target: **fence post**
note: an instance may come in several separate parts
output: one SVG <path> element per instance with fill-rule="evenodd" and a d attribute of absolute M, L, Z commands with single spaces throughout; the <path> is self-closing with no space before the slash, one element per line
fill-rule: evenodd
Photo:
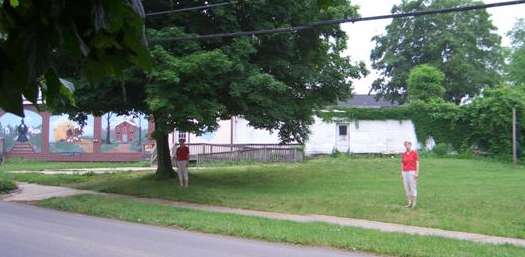
<path fill-rule="evenodd" d="M 517 163 L 517 144 L 516 139 L 517 141 L 516 128 L 516 108 L 513 108 L 512 111 L 512 148 L 513 160 L 513 164 L 516 165 Z"/>
<path fill-rule="evenodd" d="M 2 137 L 0 137 L 0 166 L 3 162 L 4 158 L 4 138 Z"/>

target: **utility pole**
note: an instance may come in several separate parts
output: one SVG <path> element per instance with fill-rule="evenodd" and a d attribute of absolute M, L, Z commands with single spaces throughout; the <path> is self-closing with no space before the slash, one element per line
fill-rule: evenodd
<path fill-rule="evenodd" d="M 512 111 L 512 146 L 513 160 L 513 164 L 516 165 L 517 165 L 518 158 L 517 157 L 517 140 L 516 135 L 517 137 L 516 130 L 516 108 L 513 108 Z"/>

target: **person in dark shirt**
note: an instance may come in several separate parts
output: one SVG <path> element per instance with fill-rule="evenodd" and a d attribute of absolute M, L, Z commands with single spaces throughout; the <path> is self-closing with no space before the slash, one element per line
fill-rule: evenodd
<path fill-rule="evenodd" d="M 188 187 L 189 185 L 189 180 L 188 167 L 189 157 L 190 151 L 189 153 L 189 148 L 185 143 L 185 139 L 180 139 L 179 142 L 180 146 L 177 148 L 176 153 L 176 158 L 177 170 L 179 181 L 181 187 Z"/>

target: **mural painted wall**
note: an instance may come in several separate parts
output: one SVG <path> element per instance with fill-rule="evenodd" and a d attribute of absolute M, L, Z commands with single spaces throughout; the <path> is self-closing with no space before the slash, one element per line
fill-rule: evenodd
<path fill-rule="evenodd" d="M 4 138 L 6 152 L 15 151 L 29 153 L 37 153 L 41 152 L 42 146 L 42 118 L 39 114 L 28 110 L 24 110 L 25 119 L 10 113 L 6 113 L 0 117 L 0 137 Z"/>
<path fill-rule="evenodd" d="M 55 115 L 50 117 L 49 144 L 49 151 L 52 153 L 89 153 L 93 152 L 94 134 L 94 119 L 92 115 L 88 116 L 87 123 L 83 127 L 76 122 L 69 119 L 67 115 L 61 115 L 57 116 Z"/>
<path fill-rule="evenodd" d="M 148 121 L 144 115 L 132 116 L 120 116 L 113 113 L 107 113 L 102 116 L 102 139 L 101 152 L 120 153 L 139 152 L 143 152 L 144 145 L 147 141 L 148 129 Z"/>

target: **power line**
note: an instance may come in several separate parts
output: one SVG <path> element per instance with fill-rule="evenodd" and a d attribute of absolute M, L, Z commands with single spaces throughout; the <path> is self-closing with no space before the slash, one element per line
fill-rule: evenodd
<path fill-rule="evenodd" d="M 229 1 L 231 2 L 226 2 L 211 4 L 200 6 L 191 7 L 165 11 L 151 12 L 146 14 L 146 17 L 156 16 L 169 14 L 176 13 L 191 11 L 196 11 L 223 6 L 232 5 L 238 3 L 238 1 Z"/>
<path fill-rule="evenodd" d="M 203 35 L 189 36 L 177 37 L 157 38 L 151 39 L 151 41 L 158 42 L 172 41 L 193 40 L 207 39 L 231 37 L 250 36 L 265 34 L 282 33 L 287 33 L 300 31 L 326 25 L 333 25 L 345 23 L 352 23 L 375 20 L 389 19 L 409 17 L 414 17 L 426 15 L 440 14 L 456 12 L 462 12 L 506 6 L 525 4 L 525 0 L 516 0 L 514 1 L 510 1 L 487 4 L 472 5 L 431 10 L 419 11 L 404 13 L 374 16 L 364 17 L 357 17 L 320 21 L 311 23 L 304 25 L 292 27 L 246 31 L 227 33 L 222 33 Z"/>

